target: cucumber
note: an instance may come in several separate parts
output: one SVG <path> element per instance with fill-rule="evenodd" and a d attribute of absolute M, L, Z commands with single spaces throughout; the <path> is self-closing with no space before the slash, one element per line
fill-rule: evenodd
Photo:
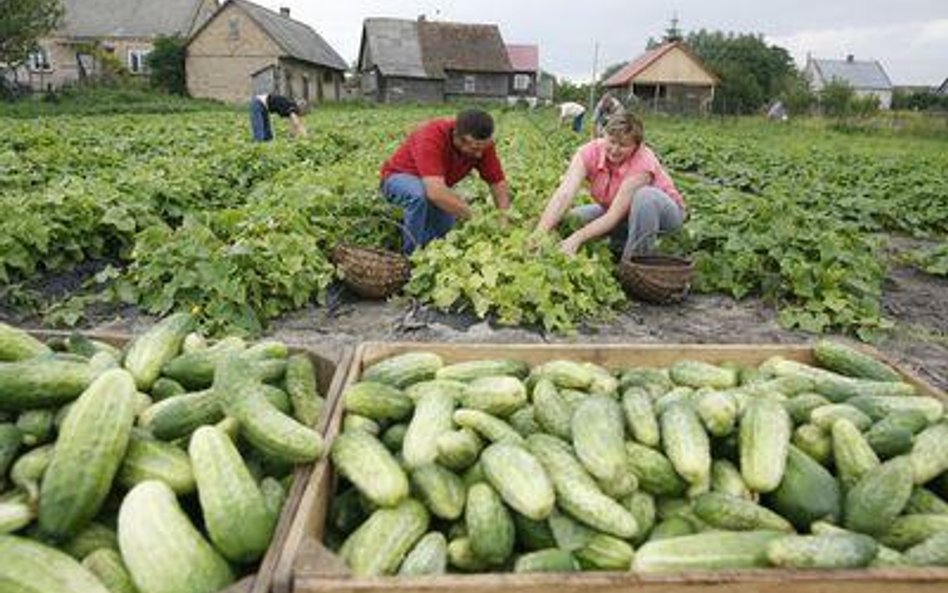
<path fill-rule="evenodd" d="M 552 483 L 542 465 L 531 453 L 521 447 L 505 443 L 495 443 L 486 448 L 481 455 L 481 462 L 487 480 L 511 508 L 531 519 L 538 521 L 547 518 L 552 511 L 555 501 L 555 495 Z"/>
<path fill-rule="evenodd" d="M 338 435 L 331 448 L 331 456 L 337 471 L 348 479 L 374 504 L 385 507 L 393 507 L 402 502 L 409 495 L 409 482 L 405 473 L 381 442 L 371 435 L 362 431 L 353 431 Z"/>
<path fill-rule="evenodd" d="M 51 547 L 23 537 L 8 535 L 0 535 L 0 557 L 4 558 L 0 565 L 0 590 L 18 593 L 109 593 L 108 589 L 89 570 L 67 555 Z"/>
<path fill-rule="evenodd" d="M 121 554 L 136 586 L 143 593 L 213 592 L 225 587 L 234 581 L 234 576 L 226 560 L 203 537 L 180 507 L 172 490 L 161 481 L 146 481 L 135 486 L 124 498 L 118 515 L 118 537 Z"/>
<path fill-rule="evenodd" d="M 322 416 L 326 403 L 323 397 L 319 394 L 316 369 L 308 354 L 300 353 L 288 357 L 285 378 L 285 390 L 289 395 L 292 405 L 292 411 L 295 419 L 306 426 L 315 428 Z"/>
<path fill-rule="evenodd" d="M 188 454 L 195 471 L 198 495 L 206 528 L 215 548 L 231 561 L 243 563 L 253 561 L 261 557 L 269 545 L 276 523 L 277 516 L 269 509 L 262 493 L 248 470 L 235 445 L 222 431 L 210 426 L 198 428 L 190 439 Z"/>
<path fill-rule="evenodd" d="M 257 449 L 268 457 L 292 463 L 303 463 L 312 461 L 320 457 L 323 451 L 323 438 L 318 432 L 298 422 L 290 416 L 281 412 L 268 401 L 259 384 L 252 377 L 252 369 L 248 370 L 237 356 L 231 354 L 219 364 L 214 383 L 214 390 L 223 396 L 224 411 L 239 422 L 241 434 Z"/>
<path fill-rule="evenodd" d="M 368 381 L 362 381 L 351 386 L 343 394 L 343 404 L 346 412 L 354 413 L 378 421 L 399 421 L 411 416 L 415 403 L 400 390 L 387 384 Z"/>
<path fill-rule="evenodd" d="M 76 534 L 97 514 L 112 486 L 113 479 L 125 455 L 135 417 L 135 385 L 133 375 L 123 370 L 115 369 L 103 373 L 77 400 L 63 424 L 49 466 L 44 474 L 40 490 L 40 509 L 38 519 L 41 530 L 55 539 L 62 539 Z"/>
<path fill-rule="evenodd" d="M 429 515 L 422 504 L 412 499 L 406 499 L 393 508 L 382 508 L 375 511 L 368 520 L 347 538 L 341 549 L 342 555 L 356 576 L 366 576 L 394 574 L 407 555 L 427 531 L 429 523 Z"/>
<path fill-rule="evenodd" d="M 445 573 L 447 566 L 447 541 L 444 535 L 439 532 L 429 532 L 419 540 L 407 555 L 398 570 L 398 575 L 411 576 L 436 575 Z"/>
<path fill-rule="evenodd" d="M 511 359 L 498 359 L 494 360 L 479 360 L 456 363 L 444 366 L 435 373 L 435 379 L 469 382 L 482 377 L 493 376 L 509 376 L 524 379 L 529 372 L 529 368 L 524 362 Z"/>
<path fill-rule="evenodd" d="M 814 357 L 821 366 L 832 371 L 856 378 L 900 382 L 902 378 L 899 373 L 892 368 L 870 356 L 846 345 L 828 340 L 820 340 L 813 348 Z"/>
<path fill-rule="evenodd" d="M 185 336 L 192 330 L 194 320 L 190 314 L 178 313 L 169 316 L 155 324 L 152 328 L 135 338 L 129 346 L 123 362 L 124 367 L 133 375 L 137 389 L 148 392 L 161 373 L 163 366 L 180 352 Z"/>
<path fill-rule="evenodd" d="M 477 558 L 491 565 L 501 565 L 512 555 L 515 538 L 515 527 L 509 512 L 495 490 L 487 484 L 479 483 L 469 488 L 464 514 L 468 537 L 472 551 Z"/>
<path fill-rule="evenodd" d="M 792 422 L 784 407 L 775 401 L 759 399 L 749 403 L 740 423 L 740 470 L 746 484 L 753 491 L 764 493 L 773 491 L 778 487 L 784 475 L 791 437 Z"/>
<path fill-rule="evenodd" d="M 840 488 L 837 481 L 829 471 L 798 448 L 791 446 L 788 453 L 787 464 L 782 481 L 778 487 L 766 497 L 766 504 L 790 521 L 799 531 L 805 531 L 814 521 L 823 520 L 838 522 L 842 512 Z"/>
<path fill-rule="evenodd" d="M 0 410 L 18 411 L 22 410 L 60 406 L 74 400 L 88 387 L 101 371 L 85 362 L 52 359 L 43 357 L 14 362 L 0 362 Z"/>
<path fill-rule="evenodd" d="M 42 342 L 24 331 L 4 323 L 0 322 L 0 361 L 15 361 L 24 360 L 53 353 L 51 349 Z"/>
<path fill-rule="evenodd" d="M 465 506 L 466 487 L 460 477 L 450 471 L 436 464 L 426 464 L 413 469 L 411 473 L 411 482 L 417 495 L 425 504 L 431 514 L 442 519 L 451 520 L 457 519 L 463 513 Z"/>
<path fill-rule="evenodd" d="M 663 573 L 723 569 L 762 568 L 769 565 L 766 553 L 767 545 L 772 541 L 787 537 L 786 531 L 746 531 L 744 532 L 710 532 L 658 540 L 649 541 L 638 550 L 632 564 L 632 571 L 639 573 Z"/>
<path fill-rule="evenodd" d="M 549 548 L 532 552 L 519 556 L 514 565 L 514 573 L 561 572 L 572 572 L 580 569 L 572 554 L 558 548 Z"/>
<path fill-rule="evenodd" d="M 878 549 L 876 541 L 868 536 L 851 533 L 836 533 L 834 534 L 803 536 L 791 536 L 772 541 L 767 544 L 766 555 L 772 565 L 783 568 L 858 568 L 868 566 L 876 556 Z"/>

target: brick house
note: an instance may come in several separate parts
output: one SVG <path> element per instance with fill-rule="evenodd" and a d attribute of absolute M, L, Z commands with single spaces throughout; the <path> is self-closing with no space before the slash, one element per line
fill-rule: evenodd
<path fill-rule="evenodd" d="M 406 102 L 440 102 L 456 98 L 502 100 L 508 96 L 512 69 L 506 48 L 497 25 L 429 21 L 422 17 L 417 20 L 386 18 L 368 18 L 364 23 L 357 68 L 360 76 L 361 95 L 365 98 L 385 103 Z"/>
<path fill-rule="evenodd" d="M 39 50 L 28 57 L 27 62 L 14 73 L 17 80 L 37 90 L 55 89 L 96 76 L 101 70 L 103 57 L 111 55 L 133 75 L 143 75 L 147 73 L 145 58 L 152 49 L 155 37 L 177 35 L 186 36 L 206 22 L 218 7 L 217 0 L 63 0 L 64 15 L 61 26 L 48 37 L 39 40 Z"/>
<path fill-rule="evenodd" d="M 193 33 L 187 44 L 185 63 L 188 92 L 194 97 L 215 99 L 227 102 L 244 102 L 254 94 L 273 92 L 314 102 L 337 101 L 341 99 L 346 62 L 319 34 L 307 25 L 290 17 L 289 8 L 274 12 L 245 0 L 227 0 L 205 24 Z"/>

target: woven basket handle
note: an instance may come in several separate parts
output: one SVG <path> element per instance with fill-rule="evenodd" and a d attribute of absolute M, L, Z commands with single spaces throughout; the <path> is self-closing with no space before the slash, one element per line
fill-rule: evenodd
<path fill-rule="evenodd" d="M 409 237 L 414 244 L 418 247 L 418 241 L 410 230 L 400 222 L 390 217 L 377 214 L 373 214 L 360 217 L 354 220 L 358 221 L 356 222 L 375 220 L 389 223 L 395 226 Z"/>
<path fill-rule="evenodd" d="M 640 237 L 631 243 L 627 243 L 623 251 L 620 259 L 620 263 L 626 263 L 630 261 L 633 252 L 644 242 L 650 239 L 658 236 L 662 234 L 661 231 L 653 231 Z"/>

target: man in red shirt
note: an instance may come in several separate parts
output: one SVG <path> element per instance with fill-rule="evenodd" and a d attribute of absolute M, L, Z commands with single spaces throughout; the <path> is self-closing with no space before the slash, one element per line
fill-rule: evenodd
<path fill-rule="evenodd" d="M 409 232 L 404 234 L 403 252 L 408 254 L 450 231 L 457 218 L 470 218 L 471 210 L 465 200 L 450 188 L 476 169 L 487 184 L 498 209 L 508 209 L 510 204 L 508 186 L 492 140 L 494 124 L 490 114 L 480 110 L 462 111 L 454 120 L 449 118 L 433 120 L 415 129 L 381 168 L 381 192 L 389 202 L 404 209 L 404 225 Z"/>

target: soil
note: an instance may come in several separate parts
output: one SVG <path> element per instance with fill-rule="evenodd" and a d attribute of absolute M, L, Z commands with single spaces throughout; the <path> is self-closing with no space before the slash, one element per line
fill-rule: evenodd
<path fill-rule="evenodd" d="M 328 305 L 324 307 L 311 306 L 287 315 L 271 324 L 269 334 L 297 345 L 354 346 L 363 341 L 546 343 L 564 342 L 635 343 L 801 343 L 816 340 L 812 334 L 780 328 L 773 307 L 756 299 L 737 300 L 721 295 L 691 295 L 680 305 L 668 306 L 634 303 L 607 322 L 585 325 L 572 335 L 548 334 L 537 328 L 503 327 L 465 313 L 445 314 L 403 299 L 381 302 L 359 300 L 337 285 L 331 292 Z M 884 287 L 883 304 L 885 315 L 897 323 L 892 335 L 876 346 L 890 357 L 943 390 L 948 391 L 948 279 L 935 277 L 893 262 Z M 153 321 L 137 314 L 134 308 L 96 311 L 92 322 L 83 329 L 106 331 L 140 332 Z M 0 319 L 26 326 L 36 326 L 37 320 L 18 318 L 0 303 Z M 43 281 L 58 290 L 75 282 L 66 276 Z M 91 264 L 74 272 L 78 280 L 102 268 Z M 900 249 L 910 246 L 904 242 L 894 248 Z"/>

